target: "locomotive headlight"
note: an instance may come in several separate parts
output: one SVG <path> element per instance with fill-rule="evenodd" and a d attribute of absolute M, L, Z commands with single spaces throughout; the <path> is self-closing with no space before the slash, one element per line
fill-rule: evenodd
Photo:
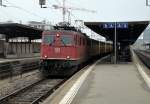
<path fill-rule="evenodd" d="M 59 37 L 60 36 L 57 32 L 56 36 Z"/>
<path fill-rule="evenodd" d="M 70 56 L 67 56 L 67 59 L 70 59 Z"/>
<path fill-rule="evenodd" d="M 44 58 L 47 58 L 49 56 L 45 55 Z"/>

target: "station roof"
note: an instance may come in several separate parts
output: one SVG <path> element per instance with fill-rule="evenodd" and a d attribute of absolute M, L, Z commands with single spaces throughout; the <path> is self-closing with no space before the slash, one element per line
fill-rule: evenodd
<path fill-rule="evenodd" d="M 118 42 L 122 43 L 126 45 L 133 44 L 141 34 L 146 28 L 148 26 L 149 22 L 150 21 L 139 21 L 137 22 L 119 22 L 117 23 L 123 24 L 127 24 L 126 28 L 117 28 L 117 30 Z M 101 35 L 102 36 L 103 36 L 108 40 L 114 41 L 112 40 L 114 40 L 114 36 L 115 30 L 114 28 L 107 27 L 109 28 L 104 28 L 104 25 L 107 24 L 115 24 L 112 22 L 85 22 L 84 24 L 93 31 Z"/>
<path fill-rule="evenodd" d="M 40 39 L 41 37 L 42 30 L 31 27 L 26 25 L 15 23 L 3 23 L 5 24 L 0 24 L 0 34 L 3 34 L 8 38 L 23 37 L 29 37 L 31 40 L 36 39 Z"/>

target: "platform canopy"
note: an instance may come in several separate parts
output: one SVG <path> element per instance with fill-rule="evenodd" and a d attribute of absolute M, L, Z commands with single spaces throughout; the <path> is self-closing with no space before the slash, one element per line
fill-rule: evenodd
<path fill-rule="evenodd" d="M 40 39 L 41 38 L 42 30 L 35 28 L 25 25 L 16 23 L 7 23 L 3 24 L 0 24 L 0 34 L 4 34 L 8 40 L 9 38 L 22 37 L 27 37 L 32 40 L 36 39 Z"/>
<path fill-rule="evenodd" d="M 112 42 L 114 39 L 115 27 L 116 25 L 117 29 L 117 38 L 118 42 L 123 44 L 126 45 L 133 44 L 141 34 L 146 28 L 148 26 L 149 22 L 150 21 L 140 21 L 136 22 L 117 22 L 115 26 L 115 23 L 116 22 L 85 22 L 84 24 L 93 31 L 101 35 L 102 36 L 104 36 L 107 40 L 111 40 Z"/>

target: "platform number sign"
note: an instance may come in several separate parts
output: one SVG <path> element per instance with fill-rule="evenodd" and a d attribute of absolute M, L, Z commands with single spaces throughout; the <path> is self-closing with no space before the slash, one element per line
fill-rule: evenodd
<path fill-rule="evenodd" d="M 104 29 L 114 29 L 115 27 L 115 23 L 104 23 L 103 26 Z M 128 23 L 116 23 L 116 28 L 123 29 L 127 29 L 128 27 Z"/>
<path fill-rule="evenodd" d="M 115 28 L 115 24 L 113 23 L 105 23 L 104 25 L 103 23 L 103 28 L 106 29 L 110 29 Z"/>
<path fill-rule="evenodd" d="M 128 27 L 128 23 L 117 23 L 117 28 L 123 29 L 127 29 Z"/>

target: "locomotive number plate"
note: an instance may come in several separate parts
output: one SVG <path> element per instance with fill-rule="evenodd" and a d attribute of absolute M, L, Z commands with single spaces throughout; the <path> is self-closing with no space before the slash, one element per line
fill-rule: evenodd
<path fill-rule="evenodd" d="M 60 48 L 55 48 L 55 53 L 60 53 Z"/>

